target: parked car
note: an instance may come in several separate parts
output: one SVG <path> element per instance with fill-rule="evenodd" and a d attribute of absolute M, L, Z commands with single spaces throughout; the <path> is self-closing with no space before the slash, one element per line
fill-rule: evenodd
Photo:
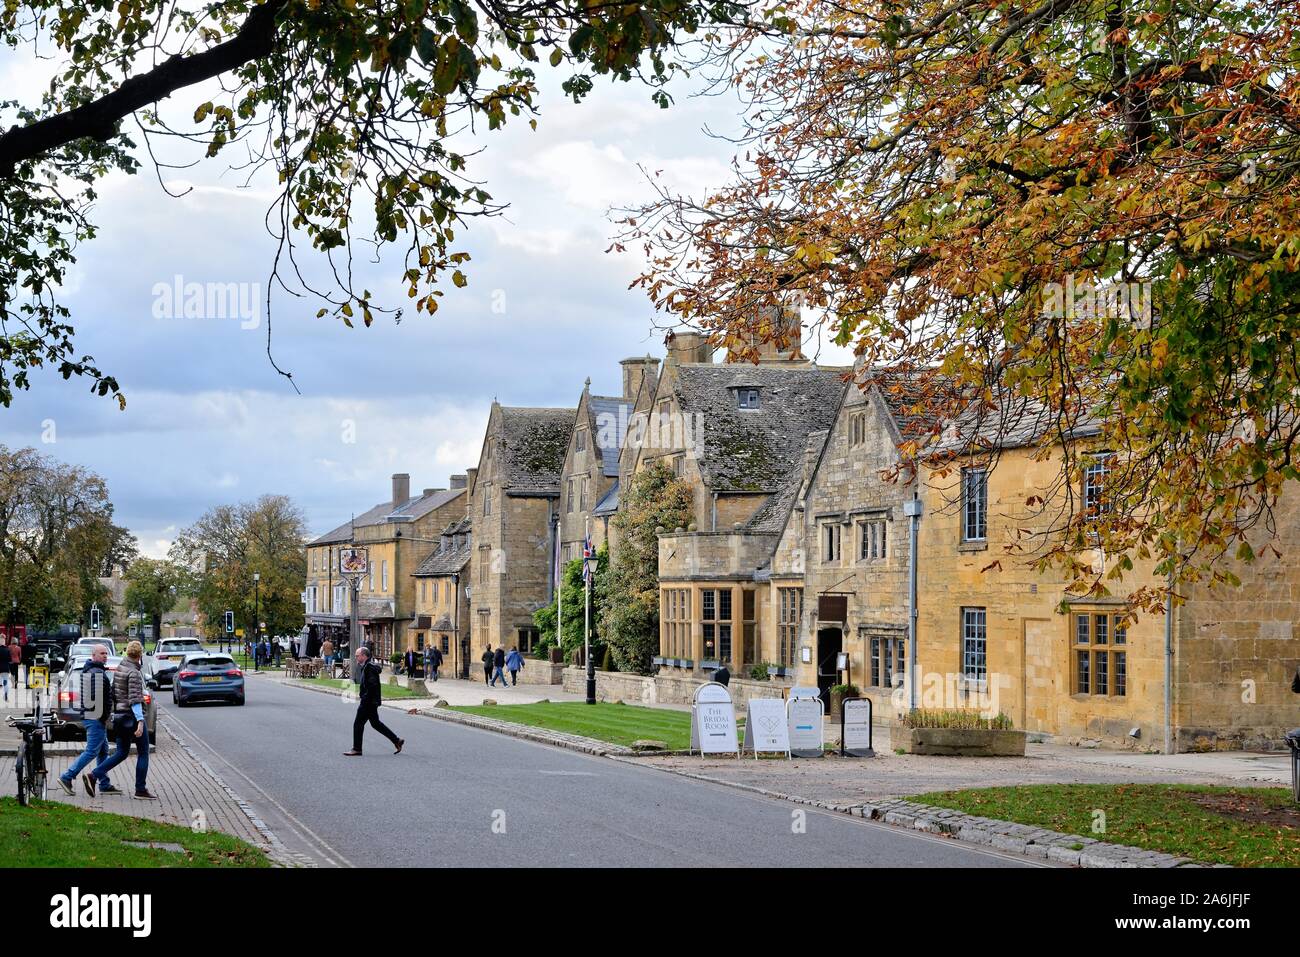
<path fill-rule="evenodd" d="M 199 701 L 224 700 L 242 706 L 245 702 L 245 681 L 242 671 L 230 655 L 206 652 L 186 655 L 180 665 L 172 687 L 174 703 L 180 708 Z"/>
<path fill-rule="evenodd" d="M 151 655 L 146 656 L 143 669 L 146 679 L 154 681 L 157 687 L 170 687 L 182 659 L 187 655 L 205 651 L 199 638 L 164 638 L 157 641 Z"/>
<path fill-rule="evenodd" d="M 66 739 L 85 739 L 85 732 L 80 709 L 81 674 L 90 657 L 86 655 L 69 659 L 68 667 L 60 684 L 55 710 L 58 718 L 67 723 L 55 728 L 56 736 Z M 151 742 L 156 742 L 157 699 L 150 689 L 146 686 L 144 706 L 146 725 Z M 109 656 L 105 666 L 110 678 L 122 660 L 121 656 Z"/>
<path fill-rule="evenodd" d="M 83 637 L 74 642 L 67 650 L 68 661 L 77 656 L 89 656 L 95 645 L 103 645 L 108 648 L 110 656 L 116 656 L 120 654 L 114 639 L 107 637 Z"/>

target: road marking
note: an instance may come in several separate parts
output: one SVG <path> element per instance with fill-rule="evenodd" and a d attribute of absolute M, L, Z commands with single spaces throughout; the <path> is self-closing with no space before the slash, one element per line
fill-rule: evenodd
<path fill-rule="evenodd" d="M 351 868 L 356 867 L 310 828 L 289 811 L 259 785 L 210 745 L 187 724 L 169 711 L 165 719 L 178 725 L 223 764 L 237 774 L 279 811 L 290 823 L 290 827 L 304 843 L 310 845 L 312 840 L 316 841 L 318 853 L 322 848 L 329 854 L 321 854 L 331 866 Z"/>
<path fill-rule="evenodd" d="M 538 773 L 551 776 L 580 777 L 593 777 L 598 776 L 593 772 L 561 770 L 547 770 L 539 769 Z"/>

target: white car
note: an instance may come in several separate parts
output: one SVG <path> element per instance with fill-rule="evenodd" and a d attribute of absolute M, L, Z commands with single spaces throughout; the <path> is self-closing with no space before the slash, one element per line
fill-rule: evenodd
<path fill-rule="evenodd" d="M 182 659 L 187 655 L 205 650 L 199 638 L 164 638 L 157 641 L 151 654 L 146 656 L 143 670 L 145 679 L 152 682 L 158 687 L 171 686 Z"/>

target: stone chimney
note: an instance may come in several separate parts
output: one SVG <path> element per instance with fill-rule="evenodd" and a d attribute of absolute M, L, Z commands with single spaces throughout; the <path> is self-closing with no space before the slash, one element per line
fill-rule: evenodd
<path fill-rule="evenodd" d="M 422 490 L 422 497 L 428 497 L 440 492 L 447 490 L 438 486 L 434 488 L 426 488 Z"/>
<path fill-rule="evenodd" d="M 460 474 L 458 475 L 452 475 L 450 479 L 449 490 L 467 489 L 468 477 L 466 474 Z"/>
<path fill-rule="evenodd" d="M 466 475 L 467 481 L 466 487 L 469 493 L 472 495 L 476 488 L 477 468 L 469 468 Z"/>
<path fill-rule="evenodd" d="M 622 397 L 634 401 L 648 375 L 653 376 L 657 374 L 659 365 L 658 360 L 648 356 L 642 357 L 633 357 L 622 360 L 620 364 L 622 371 Z"/>
<path fill-rule="evenodd" d="M 410 497 L 410 477 L 408 473 L 395 473 L 392 477 L 392 507 L 395 509 L 404 504 Z"/>
<path fill-rule="evenodd" d="M 803 331 L 798 303 L 792 298 L 788 297 L 781 305 L 766 305 L 758 307 L 752 320 L 746 322 L 746 327 L 739 337 L 739 347 L 735 352 L 728 350 L 727 362 L 753 361 L 756 356 L 758 363 L 802 363 L 806 361 L 801 348 Z"/>
<path fill-rule="evenodd" d="M 665 344 L 668 362 L 679 363 L 712 363 L 713 349 L 706 335 L 695 331 L 686 330 L 679 332 L 669 332 L 665 338 Z"/>

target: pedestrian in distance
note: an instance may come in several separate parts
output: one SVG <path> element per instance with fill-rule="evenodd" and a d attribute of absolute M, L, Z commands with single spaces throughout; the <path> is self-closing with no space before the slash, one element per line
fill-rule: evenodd
<path fill-rule="evenodd" d="M 136 748 L 136 781 L 134 795 L 137 799 L 152 800 L 157 798 L 147 789 L 147 776 L 149 764 L 149 740 L 144 709 L 144 686 L 141 668 L 143 649 L 141 642 L 134 640 L 129 643 L 113 677 L 112 689 L 113 699 L 112 733 L 116 746 L 115 752 L 95 767 L 93 771 L 83 777 L 83 783 L 92 797 L 97 793 L 119 793 L 108 779 L 108 772 L 125 760 L 133 742 Z"/>
<path fill-rule="evenodd" d="M 713 675 L 713 681 L 717 682 L 725 687 L 729 685 L 731 675 L 725 663 L 721 663 Z"/>
<path fill-rule="evenodd" d="M 380 733 L 389 739 L 395 746 L 394 754 L 401 754 L 405 739 L 400 738 L 379 719 L 378 710 L 382 700 L 380 674 L 380 666 L 372 661 L 369 649 L 362 647 L 356 651 L 356 660 L 359 667 L 360 698 L 353 726 L 353 746 L 351 751 L 344 752 L 344 756 L 361 756 L 363 733 L 367 722 Z"/>
<path fill-rule="evenodd" d="M 499 646 L 495 651 L 493 660 L 494 668 L 493 676 L 490 682 L 490 686 L 495 686 L 497 679 L 500 679 L 502 687 L 506 687 L 507 683 L 504 674 L 504 670 L 506 658 L 506 654 L 503 647 Z"/>
<path fill-rule="evenodd" d="M 21 662 L 22 652 L 21 647 L 16 640 L 11 639 L 6 651 L 8 652 L 7 665 L 8 671 L 16 696 L 19 688 L 19 666 Z"/>
<path fill-rule="evenodd" d="M 511 649 L 505 660 L 507 669 L 510 673 L 510 682 L 512 686 L 516 685 L 518 672 L 524 667 L 524 660 L 517 647 Z"/>
<path fill-rule="evenodd" d="M 332 668 L 334 660 L 334 646 L 332 640 L 326 639 L 321 647 L 321 653 L 327 672 L 332 673 Z"/>
<path fill-rule="evenodd" d="M 426 651 L 426 666 L 427 672 L 430 678 L 436 682 L 439 678 L 439 670 L 443 662 L 443 656 L 440 649 L 431 644 Z"/>
<path fill-rule="evenodd" d="M 108 650 L 106 646 L 96 645 L 92 651 L 90 660 L 79 674 L 80 681 L 77 704 L 86 733 L 86 746 L 83 752 L 59 778 L 59 784 L 68 795 L 74 794 L 73 783 L 81 772 L 92 762 L 103 762 L 107 755 L 107 735 L 106 726 L 113 713 L 112 684 L 106 669 Z M 88 793 L 93 793 L 91 785 L 86 784 Z"/>
<path fill-rule="evenodd" d="M 489 643 L 481 658 L 484 669 L 485 684 L 491 684 L 495 657 L 491 646 Z"/>

